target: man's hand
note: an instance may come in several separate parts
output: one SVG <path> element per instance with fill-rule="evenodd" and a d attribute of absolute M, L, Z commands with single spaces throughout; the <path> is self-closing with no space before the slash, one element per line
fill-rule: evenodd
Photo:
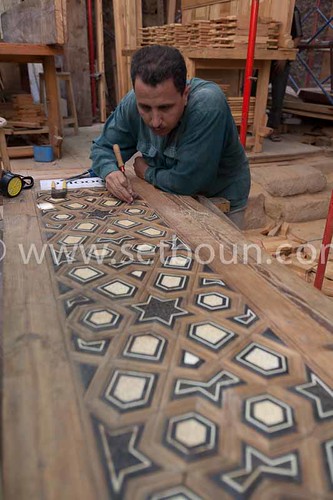
<path fill-rule="evenodd" d="M 148 166 L 145 161 L 142 157 L 136 157 L 134 163 L 134 169 L 136 174 L 139 178 L 144 179 L 145 171 L 147 170 Z"/>
<path fill-rule="evenodd" d="M 106 185 L 108 191 L 116 197 L 125 202 L 132 203 L 134 198 L 134 194 L 130 182 L 124 174 L 120 171 L 114 171 L 110 173 L 105 177 Z"/>

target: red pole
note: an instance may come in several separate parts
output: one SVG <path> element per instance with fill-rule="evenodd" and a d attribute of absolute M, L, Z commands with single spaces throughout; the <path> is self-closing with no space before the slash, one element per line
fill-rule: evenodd
<path fill-rule="evenodd" d="M 242 113 L 242 118 L 240 134 L 240 140 L 245 148 L 246 142 L 246 138 L 248 121 L 249 107 L 251 94 L 252 80 L 253 67 L 254 57 L 256 38 L 257 28 L 257 24 L 259 8 L 259 0 L 252 0 L 251 11 L 250 25 L 248 46 L 247 59 L 245 71 L 244 87 Z"/>
<path fill-rule="evenodd" d="M 97 102 L 96 97 L 96 91 L 95 68 L 95 61 L 94 38 L 93 20 L 92 5 L 92 0 L 87 0 L 88 27 L 89 54 L 90 77 L 91 87 L 92 114 L 94 119 L 96 115 Z"/>
<path fill-rule="evenodd" d="M 321 290 L 325 273 L 329 253 L 330 249 L 330 245 L 332 241 L 333 231 L 333 190 L 331 196 L 328 214 L 325 227 L 321 248 L 320 252 L 320 256 L 317 268 L 316 277 L 315 276 L 314 286 L 320 290 Z"/>

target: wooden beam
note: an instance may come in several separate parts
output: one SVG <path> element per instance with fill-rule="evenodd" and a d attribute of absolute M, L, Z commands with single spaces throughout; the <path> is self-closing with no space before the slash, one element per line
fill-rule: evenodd
<path fill-rule="evenodd" d="M 160 25 L 164 25 L 165 23 L 165 19 L 164 4 L 164 0 L 157 0 L 157 24 Z"/>
<path fill-rule="evenodd" d="M 125 48 L 126 42 L 125 36 L 126 32 L 125 11 L 124 12 L 125 2 L 122 0 L 113 0 L 114 19 L 115 35 L 116 56 L 117 70 L 117 101 L 119 102 L 126 93 L 129 85 L 128 81 L 128 77 L 126 69 L 126 64 L 127 60 L 122 54 L 122 49 Z"/>
<path fill-rule="evenodd" d="M 58 146 L 58 137 L 62 137 L 62 130 L 58 89 L 58 84 L 56 74 L 55 62 L 53 57 L 46 57 L 43 64 L 46 94 L 48 118 L 48 122 L 50 142 L 53 148 L 56 158 L 60 158 L 60 149 Z"/>
<path fill-rule="evenodd" d="M 182 0 L 182 2 L 181 6 L 182 10 L 194 9 L 199 8 L 205 6 L 217 4 L 226 3 L 231 3 L 231 0 L 222 0 L 218 1 L 214 0 Z"/>
<path fill-rule="evenodd" d="M 67 14 L 68 36 L 68 42 L 65 46 L 64 70 L 71 73 L 77 114 L 78 118 L 79 126 L 90 126 L 92 121 L 90 75 L 88 49 L 87 28 L 87 21 L 86 4 L 85 0 L 75 0 L 75 2 L 68 0 Z"/>
<path fill-rule="evenodd" d="M 167 13 L 167 23 L 170 24 L 175 23 L 176 9 L 177 0 L 168 0 Z"/>
<path fill-rule="evenodd" d="M 32 157 L 33 155 L 33 146 L 13 146 L 7 148 L 8 152 L 9 158 L 19 158 Z"/>
<path fill-rule="evenodd" d="M 141 0 L 136 0 L 133 8 L 132 0 L 113 0 L 114 22 L 116 41 L 117 81 L 117 102 L 131 89 L 130 70 L 130 57 L 123 55 L 124 49 L 129 50 L 131 54 L 137 49 L 138 29 L 142 27 L 142 5 Z"/>
<path fill-rule="evenodd" d="M 101 122 L 104 123 L 106 120 L 106 88 L 105 69 L 104 46 L 103 19 L 103 0 L 95 0 L 95 11 L 96 33 L 96 41 L 97 63 L 97 72 L 99 73 L 98 86 L 99 105 L 100 117 Z"/>
<path fill-rule="evenodd" d="M 59 55 L 63 55 L 63 48 L 60 46 L 50 46 L 42 44 L 13 43 L 4 43 L 0 42 L 0 56 L 4 55 L 15 56 L 13 55 L 22 56 L 38 56 Z"/>

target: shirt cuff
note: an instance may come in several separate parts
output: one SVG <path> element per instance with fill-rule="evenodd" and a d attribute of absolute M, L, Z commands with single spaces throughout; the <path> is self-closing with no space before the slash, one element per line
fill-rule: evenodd
<path fill-rule="evenodd" d="M 99 171 L 98 176 L 102 178 L 104 180 L 106 176 L 110 173 L 118 170 L 117 166 L 115 165 L 109 164 L 100 168 Z"/>

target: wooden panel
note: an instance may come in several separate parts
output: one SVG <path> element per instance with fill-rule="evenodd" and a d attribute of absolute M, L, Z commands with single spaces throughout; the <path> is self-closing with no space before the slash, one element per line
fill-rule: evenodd
<path fill-rule="evenodd" d="M 86 4 L 85 0 L 77 0 L 74 2 L 67 0 L 67 8 L 68 42 L 65 47 L 64 70 L 71 73 L 78 121 L 80 126 L 90 126 L 92 122 L 91 95 L 89 60 L 88 49 L 87 26 L 87 19 Z"/>
<path fill-rule="evenodd" d="M 117 79 L 117 98 L 118 102 L 131 88 L 130 71 L 130 58 L 123 55 L 123 49 L 136 49 L 138 45 L 138 31 L 142 26 L 142 4 L 141 0 L 137 0 L 133 7 L 133 2 L 130 0 L 113 0 L 114 21 L 116 40 Z"/>
<path fill-rule="evenodd" d="M 64 44 L 65 41 L 62 5 L 62 0 L 25 0 L 25 2 L 17 5 L 5 12 L 1 16 L 1 21 L 3 33 L 3 38 L 5 42 L 14 43 L 60 44 Z"/>
<path fill-rule="evenodd" d="M 331 300 L 268 260 L 265 254 L 258 263 L 253 245 L 244 264 L 246 241 L 229 223 L 188 197 L 167 195 L 135 177 L 132 185 L 141 198 L 128 206 L 97 190 L 72 191 L 65 200 L 53 200 L 49 194 L 22 193 L 20 203 L 5 201 L 5 243 L 11 251 L 4 261 L 4 343 L 3 460 L 5 498 L 121 498 L 125 500 L 182 496 L 186 498 L 330 498 L 333 486 L 332 462 L 333 446 L 331 423 L 333 412 L 332 342 L 333 324 Z M 34 257 L 23 263 L 31 244 L 41 256 L 39 264 Z M 37 203 L 53 203 L 51 210 L 37 208 Z"/>
<path fill-rule="evenodd" d="M 97 72 L 99 73 L 98 86 L 99 105 L 100 115 L 100 119 L 103 124 L 106 120 L 106 87 L 105 70 L 104 47 L 103 8 L 103 0 L 95 0 L 95 11 L 96 33 Z"/>
<path fill-rule="evenodd" d="M 229 15 L 235 15 L 239 18 L 244 18 L 249 24 L 251 9 L 251 1 L 247 0 L 222 0 L 218 1 L 204 0 L 182 0 L 182 5 L 183 23 L 187 23 L 194 19 L 217 19 L 222 16 Z M 259 18 L 268 18 L 281 23 L 279 43 L 279 47 L 292 48 L 290 35 L 292 19 L 295 2 L 295 0 L 285 0 L 281 9 L 281 0 L 262 0 L 259 5 Z"/>
<path fill-rule="evenodd" d="M 167 9 L 167 23 L 170 24 L 175 23 L 176 9 L 177 0 L 168 0 Z"/>

